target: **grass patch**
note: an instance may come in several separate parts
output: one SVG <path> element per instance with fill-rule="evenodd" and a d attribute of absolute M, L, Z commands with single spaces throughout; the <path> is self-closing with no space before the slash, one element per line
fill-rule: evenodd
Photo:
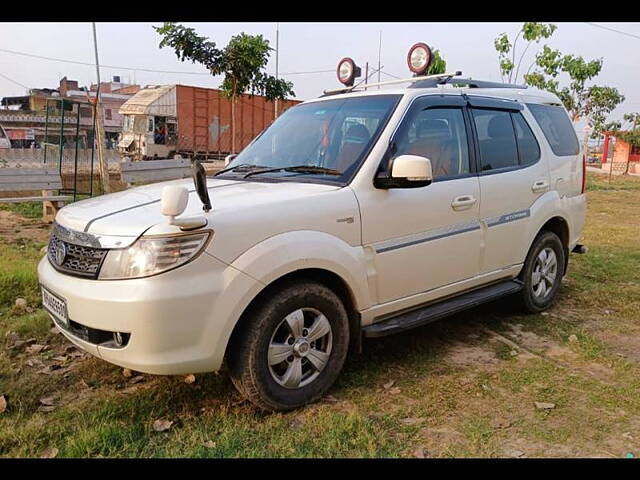
<path fill-rule="evenodd" d="M 42 202 L 22 202 L 20 203 L 0 203 L 0 210 L 10 211 L 18 214 L 24 217 L 29 218 L 36 219 L 42 217 L 43 209 Z"/>
<path fill-rule="evenodd" d="M 514 455 L 563 457 L 640 455 L 640 438 L 621 435 L 637 431 L 640 406 L 640 361 L 618 355 L 617 347 L 608 340 L 613 334 L 640 341 L 640 253 L 637 245 L 640 228 L 640 183 L 636 178 L 615 177 L 610 187 L 606 176 L 589 174 L 588 215 L 583 242 L 591 249 L 587 255 L 571 255 L 569 272 L 557 303 L 546 315 L 519 315 L 502 300 L 395 337 L 365 340 L 363 353 L 352 355 L 327 399 L 294 412 L 269 414 L 256 410 L 236 393 L 225 373 L 197 375 L 195 384 L 185 384 L 182 377 L 145 376 L 138 384 L 123 375 L 121 369 L 93 357 L 70 357 L 66 339 L 50 331 L 51 323 L 39 306 L 36 266 L 44 244 L 22 240 L 0 240 L 0 394 L 7 398 L 8 410 L 0 415 L 0 456 L 39 456 L 45 448 L 56 447 L 59 457 L 411 457 L 418 450 L 431 457 L 494 457 Z M 549 345 L 569 355 L 555 362 L 526 356 L 524 351 L 511 356 L 512 347 L 496 340 L 477 326 L 484 326 L 510 337 L 514 325 L 548 343 L 530 349 L 545 357 Z M 46 349 L 36 355 L 15 343 L 32 338 Z M 160 418 L 175 422 L 167 432 L 155 432 L 152 423 Z M 21 295 L 35 311 L 18 311 L 13 303 Z M 42 411 L 41 399 L 53 397 L 54 411 Z M 534 402 L 551 402 L 555 408 L 538 409 Z M 42 373 L 44 367 L 57 369 Z"/>
<path fill-rule="evenodd" d="M 587 174 L 587 191 L 616 191 L 625 190 L 636 191 L 640 190 L 640 178 L 628 175 L 612 175 L 610 180 L 608 175 L 589 172 Z"/>
<path fill-rule="evenodd" d="M 22 239 L 14 243 L 8 243 L 0 239 L 0 309 L 11 306 L 17 297 L 24 297 L 31 303 L 37 303 L 39 297 L 36 267 L 37 263 L 44 254 L 40 251 L 45 244 Z"/>

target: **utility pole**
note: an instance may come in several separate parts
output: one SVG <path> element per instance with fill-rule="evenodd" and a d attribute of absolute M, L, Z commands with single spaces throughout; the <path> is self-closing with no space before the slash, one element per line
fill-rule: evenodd
<path fill-rule="evenodd" d="M 380 83 L 381 79 L 380 80 L 381 64 L 381 49 L 382 35 L 382 31 L 380 31 L 379 38 L 379 46 L 378 65 L 378 83 Z M 380 89 L 380 86 L 378 86 L 378 89 Z"/>
<path fill-rule="evenodd" d="M 105 193 L 110 193 L 111 191 L 109 180 L 108 164 L 104 154 L 105 140 L 105 136 L 103 120 L 103 110 L 100 98 L 100 77 L 99 62 L 96 29 L 95 22 L 92 23 L 95 57 L 96 64 L 97 84 L 94 113 L 96 119 L 94 136 L 97 143 L 97 149 L 102 186 Z M 86 94 L 90 97 L 89 92 Z"/>
<path fill-rule="evenodd" d="M 367 89 L 366 85 L 368 84 L 368 62 L 366 62 L 365 67 L 365 81 L 364 79 L 365 87 L 365 92 Z"/>
<path fill-rule="evenodd" d="M 276 58 L 275 73 L 276 81 L 278 78 L 279 56 L 279 25 L 280 24 L 276 23 Z M 277 118 L 278 114 L 278 100 L 276 97 L 274 104 L 274 120 Z"/>

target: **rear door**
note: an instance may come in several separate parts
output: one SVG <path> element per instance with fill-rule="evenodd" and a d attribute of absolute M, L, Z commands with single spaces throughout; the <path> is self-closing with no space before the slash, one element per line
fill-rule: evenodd
<path fill-rule="evenodd" d="M 561 198 L 565 196 L 569 197 L 581 194 L 582 190 L 582 159 L 580 153 L 580 145 L 573 126 L 565 109 L 562 105 L 539 104 L 526 104 L 542 131 L 551 151 L 549 156 L 551 160 L 549 164 L 551 188 L 557 191 Z"/>
<path fill-rule="evenodd" d="M 522 262 L 522 245 L 526 243 L 525 237 L 527 229 L 522 227 L 530 220 L 530 207 L 542 195 L 549 190 L 549 174 L 546 162 L 541 161 L 541 150 L 528 122 L 523 115 L 523 106 L 517 102 L 483 97 L 470 97 L 469 102 L 476 139 L 476 147 L 479 161 L 478 168 L 481 196 L 479 216 L 484 233 L 485 245 L 479 273 L 487 273 L 502 269 Z"/>

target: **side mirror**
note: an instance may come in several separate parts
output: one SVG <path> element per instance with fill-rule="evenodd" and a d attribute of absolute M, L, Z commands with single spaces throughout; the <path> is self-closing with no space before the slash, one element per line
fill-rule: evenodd
<path fill-rule="evenodd" d="M 230 154 L 225 157 L 225 167 L 229 165 L 229 163 L 239 154 Z"/>
<path fill-rule="evenodd" d="M 428 158 L 420 156 L 419 155 L 401 155 L 392 160 L 390 167 L 390 172 L 389 176 L 376 178 L 374 184 L 378 188 L 415 188 L 427 186 L 432 182 L 433 178 L 431 163 Z"/>
<path fill-rule="evenodd" d="M 170 221 L 174 217 L 176 217 L 183 213 L 187 206 L 189 194 L 187 188 L 178 186 L 165 186 L 162 191 L 161 200 L 161 213 L 166 216 L 170 217 Z"/>
<path fill-rule="evenodd" d="M 161 213 L 168 217 L 168 224 L 177 226 L 182 230 L 190 230 L 203 227 L 207 225 L 207 219 L 203 216 L 176 218 L 184 212 L 187 206 L 189 197 L 189 192 L 187 188 L 178 186 L 165 186 L 162 191 L 161 198 Z"/>

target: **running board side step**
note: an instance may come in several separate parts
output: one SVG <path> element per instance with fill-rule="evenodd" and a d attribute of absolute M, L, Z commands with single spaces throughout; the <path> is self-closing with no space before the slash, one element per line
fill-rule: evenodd
<path fill-rule="evenodd" d="M 395 316 L 389 319 L 367 326 L 362 329 L 364 336 L 369 338 L 385 336 L 424 325 L 440 319 L 496 299 L 518 292 L 523 289 L 523 284 L 517 280 L 511 280 L 480 288 L 438 303 L 429 305 L 425 307 Z"/>

